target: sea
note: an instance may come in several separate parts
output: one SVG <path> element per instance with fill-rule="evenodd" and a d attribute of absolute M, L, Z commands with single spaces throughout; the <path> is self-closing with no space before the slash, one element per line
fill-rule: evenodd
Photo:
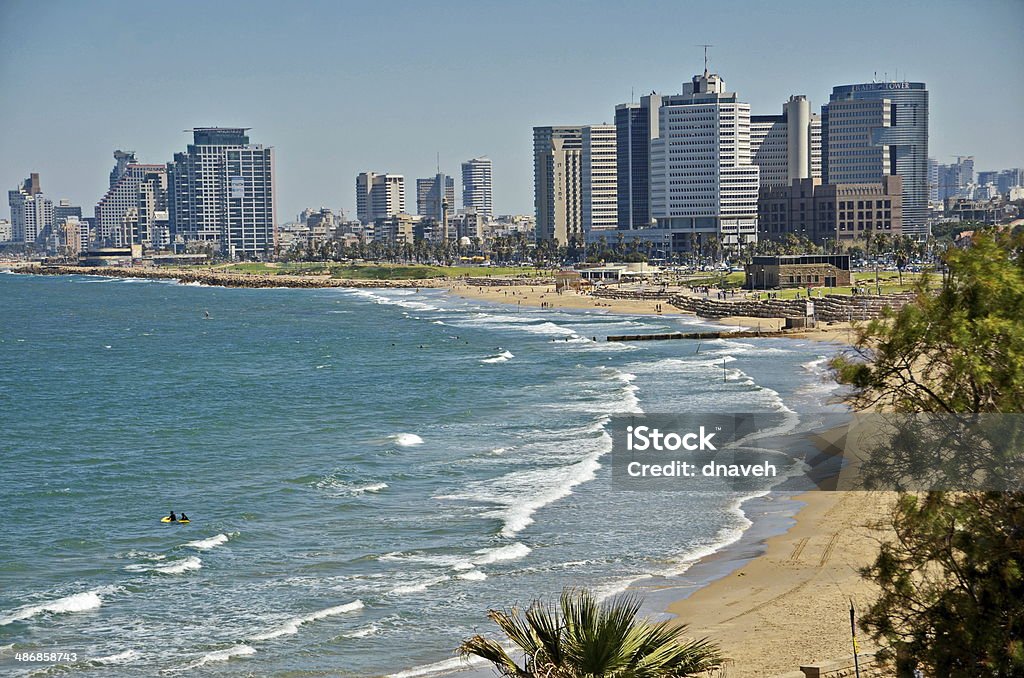
<path fill-rule="evenodd" d="M 555 598 L 564 587 L 588 587 L 604 597 L 645 589 L 644 582 L 684 581 L 693 588 L 696 560 L 741 544 L 752 523 L 749 498 L 739 493 L 630 492 L 612 486 L 608 464 L 610 416 L 629 413 L 756 412 L 776 416 L 782 431 L 813 427 L 840 408 L 826 362 L 838 347 L 808 340 L 772 338 L 622 343 L 604 341 L 607 335 L 699 331 L 715 325 L 692 316 L 625 316 L 594 310 L 529 309 L 462 299 L 440 289 L 234 289 L 138 279 L 0 274 L 0 673 L 19 675 L 429 676 L 462 668 L 453 651 L 464 638 L 493 631 L 486 610 Z M 23 662 L 15 653 L 66 653 L 59 661 Z M 189 515 L 189 525 L 159 522 L 172 511 Z"/>

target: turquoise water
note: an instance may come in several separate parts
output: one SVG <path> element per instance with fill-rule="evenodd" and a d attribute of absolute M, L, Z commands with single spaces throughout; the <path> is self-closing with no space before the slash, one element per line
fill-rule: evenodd
<path fill-rule="evenodd" d="M 672 576 L 700 556 L 736 539 L 748 524 L 736 495 L 615 492 L 600 458 L 610 449 L 607 416 L 629 412 L 775 412 L 784 426 L 807 426 L 832 389 L 821 373 L 829 345 L 778 339 L 702 342 L 658 342 L 632 346 L 588 339 L 615 333 L 696 330 L 706 325 L 695 318 L 612 317 L 600 312 L 529 310 L 459 300 L 442 291 L 246 290 L 103 278 L 0 275 L 0 512 L 7 519 L 0 543 L 0 650 L 77 652 L 73 663 L 0 666 L 45 674 L 147 675 L 195 670 L 208 675 L 418 675 L 453 666 L 452 651 L 462 638 L 489 629 L 485 610 L 552 594 L 569 585 L 586 585 L 608 595 L 650 575 Z M 171 509 L 191 517 L 189 526 L 159 523 Z"/>

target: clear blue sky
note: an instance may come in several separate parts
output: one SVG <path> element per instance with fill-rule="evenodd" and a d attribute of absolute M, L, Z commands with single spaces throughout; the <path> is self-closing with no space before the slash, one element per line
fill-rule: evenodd
<path fill-rule="evenodd" d="M 614 105 L 651 90 L 673 93 L 703 66 L 699 43 L 712 43 L 711 67 L 760 114 L 774 114 L 791 93 L 807 94 L 818 108 L 834 85 L 870 81 L 875 73 L 926 82 L 931 93 L 931 155 L 946 163 L 956 154 L 975 155 L 978 170 L 1024 166 L 1023 0 L 801 2 L 545 2 L 523 1 L 373 2 L 97 1 L 0 0 L 0 189 L 8 190 L 31 171 L 39 172 L 47 195 L 70 198 L 89 213 L 106 188 L 114 148 L 135 150 L 141 162 L 166 162 L 190 140 L 181 130 L 195 126 L 249 126 L 253 141 L 275 146 L 279 221 L 289 221 L 303 206 L 354 208 L 354 176 L 362 169 L 403 173 L 410 188 L 416 178 L 433 174 L 437 152 L 444 170 L 458 178 L 461 160 L 487 154 L 494 162 L 495 206 L 498 213 L 532 213 L 532 125 L 612 122 Z"/>

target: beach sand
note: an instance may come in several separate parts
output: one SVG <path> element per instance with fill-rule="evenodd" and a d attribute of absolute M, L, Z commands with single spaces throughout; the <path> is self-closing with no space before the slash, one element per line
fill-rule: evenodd
<path fill-rule="evenodd" d="M 695 637 L 708 637 L 718 643 L 731 662 L 726 675 L 732 678 L 776 676 L 798 670 L 799 666 L 852 657 L 849 616 L 851 598 L 859 615 L 876 596 L 875 585 L 862 579 L 856 570 L 874 561 L 880 540 L 888 534 L 877 526 L 884 518 L 896 495 L 887 493 L 817 491 L 796 497 L 806 504 L 796 516 L 796 523 L 787 533 L 767 539 L 764 553 L 735 571 L 669 606 L 669 611 L 689 626 L 688 633 Z M 858 630 L 861 653 L 878 649 Z"/>
<path fill-rule="evenodd" d="M 719 643 L 731 661 L 726 674 L 729 678 L 769 677 L 798 671 L 800 666 L 852 657 L 849 612 L 851 598 L 859 615 L 876 596 L 875 586 L 861 578 L 857 570 L 872 563 L 887 532 L 879 527 L 896 497 L 891 493 L 841 492 L 817 491 L 795 497 L 804 504 L 795 517 L 795 524 L 787 532 L 765 540 L 764 553 L 722 578 L 669 605 L 668 610 L 689 626 L 688 634 L 695 637 L 706 636 Z M 453 293 L 464 298 L 535 307 L 544 302 L 557 309 L 603 309 L 616 314 L 655 314 L 657 301 L 604 299 L 571 293 L 556 294 L 551 286 L 519 287 L 472 287 L 462 284 L 451 287 Z M 784 334 L 788 337 L 846 343 L 856 335 L 848 323 L 839 323 Z M 770 332 L 780 330 L 784 320 L 737 316 L 709 321 Z M 861 653 L 877 649 L 858 631 Z M 663 301 L 665 315 L 682 312 Z"/>

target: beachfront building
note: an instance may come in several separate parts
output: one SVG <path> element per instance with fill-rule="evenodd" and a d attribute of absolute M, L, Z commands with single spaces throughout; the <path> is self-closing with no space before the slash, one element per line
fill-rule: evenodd
<path fill-rule="evenodd" d="M 829 103 L 822 107 L 823 180 L 828 184 L 867 183 L 880 183 L 886 175 L 896 174 L 902 178 L 903 233 L 922 240 L 930 233 L 927 221 L 929 192 L 928 139 L 929 97 L 924 82 L 877 82 L 837 86 L 833 88 Z"/>
<path fill-rule="evenodd" d="M 544 126 L 534 128 L 534 169 L 536 236 L 538 240 L 552 240 L 561 245 L 571 242 L 582 242 L 584 235 L 582 213 L 582 156 L 583 126 Z"/>
<path fill-rule="evenodd" d="M 432 219 L 440 223 L 445 218 L 445 212 L 453 210 L 455 203 L 455 185 L 453 177 L 440 173 L 432 177 L 416 180 L 417 192 L 417 215 Z"/>
<path fill-rule="evenodd" d="M 783 255 L 781 256 L 755 256 L 745 268 L 745 287 L 749 289 L 758 289 L 850 286 L 852 279 L 849 255 Z"/>
<path fill-rule="evenodd" d="M 652 130 L 650 146 L 650 214 L 659 229 L 688 236 L 697 244 L 714 239 L 726 246 L 755 242 L 757 235 L 757 200 L 759 185 L 759 167 L 752 162 L 750 136 L 750 105 L 740 101 L 736 92 L 726 92 L 724 80 L 706 71 L 694 77 L 684 94 L 660 97 L 657 115 L 657 131 Z"/>
<path fill-rule="evenodd" d="M 373 172 L 363 172 L 356 176 L 356 195 L 357 217 L 361 223 L 368 224 L 405 212 L 405 184 L 403 175 L 386 173 L 380 174 Z"/>
<path fill-rule="evenodd" d="M 216 252 L 233 259 L 264 259 L 275 255 L 276 223 L 274 185 L 274 153 L 272 147 L 250 143 L 246 128 L 211 128 L 193 128 L 193 141 L 184 153 L 176 153 L 168 168 L 170 226 L 176 244 L 211 246 Z"/>
<path fill-rule="evenodd" d="M 462 205 L 465 210 L 473 209 L 478 214 L 489 220 L 493 215 L 492 163 L 488 157 L 477 157 L 462 163 Z M 449 202 L 450 206 L 454 206 L 454 202 Z"/>
<path fill-rule="evenodd" d="M 805 238 L 820 244 L 836 243 L 849 245 L 858 240 L 863 244 L 878 233 L 896 237 L 902 233 L 902 177 L 889 175 L 878 183 L 852 184 L 822 184 L 820 177 L 795 180 L 788 186 L 761 189 L 758 204 L 759 239 L 782 240 L 790 234 Z"/>
<path fill-rule="evenodd" d="M 168 199 L 168 174 L 166 165 L 132 163 L 120 170 L 116 165 L 114 170 L 119 172 L 119 177 L 97 204 L 94 210 L 97 227 L 96 240 L 102 246 L 126 247 L 133 244 L 142 244 L 150 248 L 159 248 L 161 244 L 169 244 L 169 229 L 157 233 L 157 221 L 167 221 Z M 157 212 L 164 213 L 160 217 Z"/>
<path fill-rule="evenodd" d="M 29 177 L 18 185 L 16 189 L 9 191 L 9 204 L 11 219 L 12 243 L 34 244 L 41 242 L 45 239 L 53 225 L 53 202 L 42 193 L 39 173 L 31 173 Z"/>
<path fill-rule="evenodd" d="M 820 117 L 811 113 L 809 100 L 803 95 L 793 95 L 783 106 L 781 115 L 767 115 L 751 116 L 750 131 L 751 159 L 758 166 L 760 190 L 789 186 L 794 181 L 821 176 L 821 128 Z"/>
<path fill-rule="evenodd" d="M 616 138 L 617 131 L 615 125 L 591 125 L 582 128 L 581 169 L 581 194 L 582 226 L 585 232 L 616 230 L 618 223 L 618 210 Z"/>
<path fill-rule="evenodd" d="M 134 151 L 129 151 L 115 150 L 113 154 L 115 160 L 115 164 L 109 175 L 109 187 L 113 187 L 123 175 L 126 171 L 129 165 L 137 164 L 136 156 Z"/>

